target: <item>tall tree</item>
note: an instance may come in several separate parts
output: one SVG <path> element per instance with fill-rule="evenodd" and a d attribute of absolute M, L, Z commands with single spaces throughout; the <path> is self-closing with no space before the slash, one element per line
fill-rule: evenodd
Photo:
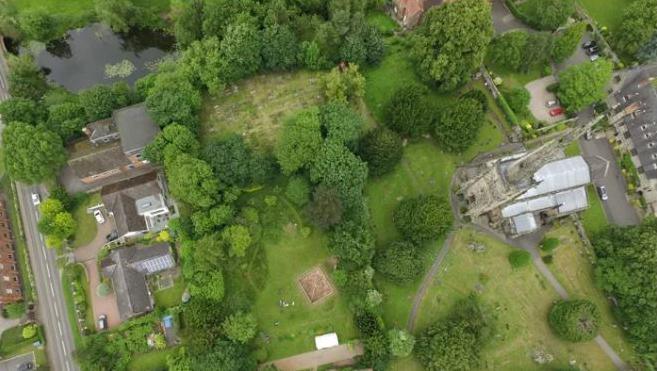
<path fill-rule="evenodd" d="M 45 42 L 57 37 L 57 22 L 53 14 L 49 13 L 45 10 L 40 8 L 29 10 L 19 14 L 19 24 L 23 34 L 27 39 Z"/>
<path fill-rule="evenodd" d="M 33 58 L 29 54 L 25 54 L 18 57 L 11 57 L 8 59 L 10 72 L 8 77 L 9 91 L 12 96 L 15 97 L 30 99 L 37 102 L 46 92 L 48 88 L 44 75 L 35 63 Z"/>
<path fill-rule="evenodd" d="M 445 108 L 440 114 L 435 129 L 435 135 L 439 144 L 445 151 L 453 153 L 463 153 L 476 139 L 479 131 L 484 121 L 485 117 L 480 103 L 474 99 L 464 98 L 459 98 L 455 103 Z"/>
<path fill-rule="evenodd" d="M 231 315 L 223 322 L 222 327 L 227 337 L 231 340 L 240 343 L 246 343 L 255 337 L 257 330 L 257 321 L 254 315 L 250 313 L 238 312 Z"/>
<path fill-rule="evenodd" d="M 148 144 L 144 151 L 144 157 L 150 161 L 159 164 L 164 164 L 167 159 L 173 160 L 180 154 L 185 153 L 195 157 L 199 155 L 200 149 L 200 144 L 195 136 L 187 127 L 174 123 L 164 128 L 155 138 L 152 142 Z"/>
<path fill-rule="evenodd" d="M 350 64 L 345 68 L 339 66 L 332 69 L 329 74 L 324 75 L 321 81 L 323 93 L 327 101 L 336 101 L 344 104 L 357 102 L 364 94 L 365 81 L 364 77 L 360 74 L 358 65 L 354 64 Z"/>
<path fill-rule="evenodd" d="M 326 136 L 326 140 L 350 146 L 354 144 L 359 137 L 363 126 L 363 121 L 359 114 L 355 112 L 348 106 L 344 103 L 334 101 L 320 107 L 320 119 Z"/>
<path fill-rule="evenodd" d="M 265 69 L 274 70 L 288 70 L 296 66 L 299 49 L 299 45 L 296 36 L 289 27 L 284 25 L 275 24 L 265 28 L 262 35 L 262 48 L 261 52 Z"/>
<path fill-rule="evenodd" d="M 262 47 L 261 34 L 252 22 L 231 24 L 227 29 L 225 36 L 221 41 L 221 48 L 222 62 L 220 72 L 226 82 L 233 82 L 257 72 L 261 68 L 262 62 L 261 51 Z"/>
<path fill-rule="evenodd" d="M 42 106 L 29 99 L 17 97 L 12 97 L 0 103 L 0 114 L 4 123 L 10 123 L 16 121 L 24 122 L 34 124 L 42 123 L 47 115 Z"/>
<path fill-rule="evenodd" d="M 481 65 L 488 45 L 493 34 L 490 2 L 483 0 L 461 0 L 438 7 L 431 8 L 425 15 L 414 42 L 413 54 L 417 62 L 418 69 L 422 78 L 436 84 L 440 90 L 445 91 L 453 90 L 466 82 L 473 71 Z"/>
<path fill-rule="evenodd" d="M 170 190 L 174 197 L 195 207 L 204 208 L 212 207 L 218 200 L 219 196 L 220 186 L 210 166 L 204 161 L 184 153 L 165 163 L 165 170 L 168 178 Z"/>
<path fill-rule="evenodd" d="M 3 132 L 3 141 L 5 156 L 5 164 L 8 174 L 17 180 L 29 183 L 36 183 L 55 176 L 60 167 L 66 163 L 67 155 L 61 139 L 56 134 L 41 127 L 35 127 L 25 123 L 15 122 L 8 126 Z"/>
<path fill-rule="evenodd" d="M 195 80 L 195 85 L 201 84 L 212 94 L 216 94 L 221 92 L 225 85 L 225 80 L 222 75 L 222 59 L 220 43 L 218 37 L 208 37 L 201 40 L 195 41 L 184 51 L 180 60 L 179 65 L 185 72 Z"/>
<path fill-rule="evenodd" d="M 283 125 L 283 129 L 275 151 L 276 157 L 284 173 L 289 174 L 309 165 L 315 157 L 322 145 L 323 140 L 321 130 L 321 125 L 319 117 L 319 110 L 315 107 L 300 112 L 284 121 Z"/>
<path fill-rule="evenodd" d="M 121 32 L 128 32 L 132 26 L 137 25 L 140 14 L 140 9 L 135 6 L 131 0 L 95 0 L 94 5 L 96 15 L 100 21 L 105 23 L 111 27 L 114 31 Z"/>
<path fill-rule="evenodd" d="M 495 37 L 490 44 L 488 48 L 488 52 L 487 56 L 490 61 L 496 65 L 505 67 L 515 71 L 520 71 L 523 65 L 527 62 L 524 58 L 525 50 L 527 46 L 528 38 L 528 33 L 522 30 L 512 30 Z"/>
<path fill-rule="evenodd" d="M 233 186 L 245 187 L 250 185 L 264 182 L 270 176 L 271 170 L 271 162 L 253 151 L 244 141 L 241 136 L 235 134 L 224 138 L 211 140 L 205 147 L 203 151 L 203 156 L 212 167 L 215 173 L 221 182 Z"/>
<path fill-rule="evenodd" d="M 387 173 L 393 170 L 396 165 L 400 162 L 403 154 L 403 144 L 401 138 L 394 132 L 384 127 L 380 127 L 367 133 L 361 140 L 359 146 L 359 156 L 367 163 L 370 176 L 379 176 Z"/>
<path fill-rule="evenodd" d="M 451 209 L 447 201 L 436 196 L 430 195 L 421 195 L 421 196 L 406 199 L 400 202 L 393 212 L 393 222 L 403 237 L 420 245 L 421 244 L 436 239 L 448 231 L 452 223 L 452 216 Z"/>
<path fill-rule="evenodd" d="M 630 56 L 634 56 L 639 51 L 641 47 L 648 43 L 651 38 L 657 31 L 657 0 L 637 0 L 624 7 L 623 14 L 623 18 L 618 31 L 614 34 L 612 38 L 615 49 L 621 53 Z"/>
<path fill-rule="evenodd" d="M 385 106 L 384 121 L 387 127 L 401 135 L 407 137 L 416 138 L 430 131 L 433 118 L 432 112 L 427 95 L 427 90 L 424 86 L 412 84 L 407 84 L 397 89 Z"/>
<path fill-rule="evenodd" d="M 569 27 L 560 34 L 555 40 L 552 52 L 552 56 L 555 62 L 559 63 L 567 59 L 571 55 L 572 55 L 577 48 L 586 30 L 586 23 L 580 22 Z"/>
<path fill-rule="evenodd" d="M 306 209 L 306 213 L 312 223 L 322 229 L 327 229 L 337 224 L 342 220 L 343 210 L 342 202 L 339 194 L 334 188 L 330 188 L 321 184 L 313 191 L 313 199 Z"/>
<path fill-rule="evenodd" d="M 159 73 L 153 85 L 148 91 L 148 96 L 146 99 L 146 105 L 154 121 L 158 123 L 162 128 L 172 123 L 178 123 L 186 126 L 193 130 L 197 128 L 198 120 L 197 115 L 202 103 L 200 93 L 192 84 L 186 76 L 179 72 L 166 72 Z"/>
<path fill-rule="evenodd" d="M 203 36 L 204 0 L 193 0 L 189 1 L 183 0 L 177 0 L 172 2 L 172 17 L 174 21 L 174 32 L 177 43 L 183 47 L 187 46 L 196 40 L 200 40 Z"/>
<path fill-rule="evenodd" d="M 575 4 L 573 0 L 528 0 L 520 6 L 522 12 L 529 21 L 530 25 L 539 29 L 552 31 L 556 29 L 560 26 L 565 23 L 568 18 L 575 12 Z"/>
<path fill-rule="evenodd" d="M 600 59 L 592 63 L 586 63 L 574 66 L 569 68 L 560 74 L 559 79 L 558 97 L 567 111 L 574 113 L 591 104 L 605 97 L 605 87 L 611 78 L 613 67 L 612 63 L 605 59 Z"/>

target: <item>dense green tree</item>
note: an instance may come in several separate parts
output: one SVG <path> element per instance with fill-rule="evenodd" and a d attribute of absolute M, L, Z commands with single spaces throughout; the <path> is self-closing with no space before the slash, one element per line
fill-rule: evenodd
<path fill-rule="evenodd" d="M 238 312 L 226 318 L 222 325 L 223 330 L 226 336 L 231 340 L 240 343 L 246 343 L 255 337 L 257 330 L 257 321 L 254 315 L 250 313 Z"/>
<path fill-rule="evenodd" d="M 414 198 L 410 198 L 403 200 L 398 204 L 393 213 L 393 222 L 403 237 L 420 245 L 421 244 L 436 239 L 448 231 L 452 223 L 452 216 L 451 209 L 448 202 L 444 199 L 431 195 L 422 195 Z"/>
<path fill-rule="evenodd" d="M 100 334 L 89 336 L 87 340 L 83 343 L 82 348 L 78 349 L 75 354 L 76 358 L 80 364 L 82 370 L 87 371 L 95 370 L 106 371 L 115 370 L 119 359 L 116 354 L 112 353 L 109 348 L 109 340 L 106 333 L 100 333 Z"/>
<path fill-rule="evenodd" d="M 488 48 L 488 59 L 497 66 L 501 66 L 516 71 L 520 71 L 527 61 L 524 60 L 525 50 L 527 47 L 528 33 L 522 30 L 514 30 L 512 31 L 506 32 L 494 38 Z"/>
<path fill-rule="evenodd" d="M 18 57 L 11 57 L 8 59 L 9 65 L 9 71 L 8 81 L 10 94 L 14 97 L 30 99 L 38 102 L 48 89 L 45 77 L 39 68 L 35 63 L 33 58 L 29 54 L 25 54 Z"/>
<path fill-rule="evenodd" d="M 363 125 L 363 121 L 360 115 L 355 112 L 348 106 L 344 103 L 333 101 L 327 104 L 322 106 L 320 110 L 320 118 L 327 140 L 336 143 L 351 145 L 359 138 Z"/>
<path fill-rule="evenodd" d="M 552 58 L 558 63 L 562 62 L 572 55 L 579 45 L 579 43 L 583 36 L 586 30 L 586 23 L 580 22 L 569 27 L 565 30 L 555 39 L 552 51 Z"/>
<path fill-rule="evenodd" d="M 637 0 L 624 7 L 623 14 L 623 18 L 618 31 L 614 34 L 612 39 L 616 50 L 619 52 L 629 56 L 635 56 L 642 46 L 646 45 L 657 31 L 657 0 Z"/>
<path fill-rule="evenodd" d="M 412 53 L 416 61 L 421 77 L 436 84 L 440 90 L 445 91 L 453 90 L 467 82 L 472 72 L 481 65 L 488 45 L 493 34 L 490 2 L 483 0 L 462 0 L 431 8 L 423 17 L 423 21 L 417 32 Z"/>
<path fill-rule="evenodd" d="M 657 61 L 657 30 L 652 38 L 645 44 L 641 47 L 637 54 L 637 59 L 641 62 L 652 62 Z"/>
<path fill-rule="evenodd" d="M 49 198 L 39 205 L 39 209 L 41 213 L 41 217 L 38 224 L 39 231 L 47 236 L 47 243 L 49 247 L 57 247 L 61 246 L 64 240 L 73 235 L 76 228 L 76 223 L 72 215 L 64 209 L 63 204 L 58 200 L 53 198 Z"/>
<path fill-rule="evenodd" d="M 370 176 L 379 176 L 387 173 L 393 170 L 396 165 L 400 162 L 403 152 L 403 144 L 401 138 L 394 132 L 384 127 L 380 127 L 367 133 L 361 140 L 359 144 L 359 156 L 367 163 Z"/>
<path fill-rule="evenodd" d="M 416 138 L 426 133 L 430 130 L 433 119 L 426 88 L 420 85 L 408 84 L 397 89 L 385 106 L 384 121 L 387 127 L 401 135 L 407 137 Z"/>
<path fill-rule="evenodd" d="M 4 123 L 9 123 L 17 121 L 29 123 L 35 125 L 44 121 L 46 114 L 42 105 L 38 104 L 34 101 L 29 99 L 17 97 L 13 97 L 1 102 L 0 103 L 0 114 Z"/>
<path fill-rule="evenodd" d="M 340 66 L 334 68 L 327 74 L 322 77 L 321 86 L 323 93 L 327 101 L 334 101 L 345 104 L 357 102 L 364 94 L 365 82 L 365 78 L 360 74 L 358 65 L 351 64 L 344 68 Z"/>
<path fill-rule="evenodd" d="M 517 87 L 511 90 L 503 92 L 505 98 L 510 108 L 516 113 L 521 115 L 525 115 L 529 114 L 528 106 L 531 100 L 531 96 L 529 92 L 526 88 L 522 87 Z"/>
<path fill-rule="evenodd" d="M 298 58 L 301 65 L 311 70 L 317 70 L 321 69 L 329 64 L 322 54 L 318 44 L 313 41 L 303 41 L 300 45 L 300 50 Z"/>
<path fill-rule="evenodd" d="M 285 190 L 285 194 L 286 198 L 296 206 L 301 207 L 307 204 L 309 200 L 310 192 L 310 185 L 306 178 L 299 176 L 294 176 L 289 179 Z"/>
<path fill-rule="evenodd" d="M 373 261 L 373 266 L 377 271 L 396 284 L 403 284 L 411 281 L 418 277 L 422 272 L 422 261 L 415 247 L 411 242 L 403 241 L 395 241 L 381 249 L 376 254 Z"/>
<path fill-rule="evenodd" d="M 208 210 L 200 210 L 193 213 L 191 219 L 194 226 L 194 229 L 197 235 L 203 235 L 228 224 L 232 219 L 235 212 L 231 205 L 222 205 L 216 206 Z"/>
<path fill-rule="evenodd" d="M 275 24 L 265 28 L 262 35 L 262 55 L 264 67 L 269 70 L 288 70 L 296 66 L 297 62 L 297 57 L 299 53 L 299 44 L 296 36 L 288 26 L 284 25 Z"/>
<path fill-rule="evenodd" d="M 167 365 L 171 371 L 207 370 L 226 371 L 248 371 L 257 369 L 257 363 L 249 353 L 249 349 L 237 343 L 221 340 L 216 342 L 213 347 L 193 349 L 189 352 L 185 352 L 185 347 L 180 348 L 177 355 L 167 359 Z"/>
<path fill-rule="evenodd" d="M 313 160 L 319 151 L 323 143 L 319 114 L 319 110 L 315 107 L 300 112 L 284 121 L 281 135 L 275 150 L 275 154 L 279 164 L 284 174 L 290 174 L 300 169 L 308 166 Z"/>
<path fill-rule="evenodd" d="M 559 79 L 558 97 L 567 111 L 574 113 L 591 104 L 605 97 L 605 87 L 611 78 L 613 66 L 611 62 L 605 59 L 600 59 L 592 63 L 586 63 L 574 66 L 569 68 L 560 74 Z"/>
<path fill-rule="evenodd" d="M 613 297 L 616 304 L 616 313 L 623 324 L 630 339 L 639 353 L 646 354 L 654 354 L 657 350 L 657 317 L 653 316 L 657 304 L 657 281 L 653 278 L 657 276 L 657 222 L 653 217 L 645 221 L 639 226 L 625 228 L 609 227 L 593 238 L 592 242 L 596 257 L 595 276 L 597 284 L 609 295 Z"/>
<path fill-rule="evenodd" d="M 341 264 L 345 264 L 357 267 L 364 267 L 370 262 L 374 253 L 374 237 L 370 226 L 347 220 L 336 226 L 330 235 L 329 249 L 339 257 Z"/>
<path fill-rule="evenodd" d="M 548 321 L 553 331 L 560 337 L 566 340 L 574 342 L 580 342 L 592 340 L 597 335 L 600 321 L 600 313 L 595 304 L 587 300 L 562 300 L 553 305 L 548 316 Z"/>
<path fill-rule="evenodd" d="M 197 272 L 191 277 L 189 285 L 189 291 L 192 296 L 197 296 L 204 299 L 215 301 L 220 301 L 224 298 L 225 292 L 225 284 L 222 270 L 218 267 L 213 270 L 208 272 Z"/>
<path fill-rule="evenodd" d="M 26 311 L 26 306 L 24 302 L 20 301 L 21 302 L 8 303 L 4 305 L 2 309 L 3 317 L 10 319 L 17 319 L 22 318 Z"/>
<path fill-rule="evenodd" d="M 388 338 L 385 332 L 382 331 L 363 339 L 364 353 L 362 357 L 362 362 L 376 370 L 383 370 L 387 369 L 391 356 Z"/>
<path fill-rule="evenodd" d="M 194 207 L 207 208 L 215 204 L 218 200 L 220 186 L 209 164 L 202 160 L 183 153 L 165 164 L 165 169 L 167 176 L 171 193 L 176 199 L 187 203 Z"/>
<path fill-rule="evenodd" d="M 183 47 L 187 46 L 196 40 L 200 40 L 203 36 L 204 0 L 193 0 L 189 1 L 183 0 L 172 1 L 172 17 L 174 21 L 174 32 L 177 43 Z"/>
<path fill-rule="evenodd" d="M 180 154 L 185 153 L 193 157 L 198 157 L 200 150 L 200 143 L 196 137 L 187 127 L 175 123 L 166 126 L 144 150 L 144 157 L 150 161 L 159 164 L 163 164 L 168 160 L 172 160 Z"/>
<path fill-rule="evenodd" d="M 529 252 L 522 250 L 515 250 L 508 254 L 508 260 L 511 265 L 514 269 L 518 269 L 527 266 L 531 263 L 531 256 Z"/>
<path fill-rule="evenodd" d="M 220 40 L 216 37 L 209 37 L 191 43 L 183 53 L 179 63 L 181 69 L 198 84 L 202 85 L 212 94 L 220 93 L 225 86 L 225 80 L 222 75 L 223 62 L 221 52 Z"/>
<path fill-rule="evenodd" d="M 340 194 L 344 206 L 348 209 L 357 206 L 362 200 L 362 193 L 367 177 L 367 165 L 345 147 L 339 144 L 327 142 L 320 149 L 316 156 L 315 160 L 310 168 L 310 179 L 315 183 L 322 183 L 329 187 L 335 188 Z"/>
<path fill-rule="evenodd" d="M 128 105 L 131 103 L 130 92 L 126 92 L 123 88 L 112 89 L 114 88 L 106 85 L 97 85 L 93 87 L 82 91 L 79 95 L 79 103 L 85 110 L 89 122 L 107 118 L 111 116 L 113 111 Z M 117 87 L 122 86 L 117 84 Z"/>
<path fill-rule="evenodd" d="M 14 122 L 2 132 L 5 157 L 5 165 L 7 172 L 13 179 L 29 183 L 36 183 L 54 177 L 60 167 L 66 163 L 67 154 L 61 139 L 56 134 L 41 127 L 36 127 L 20 122 Z"/>
<path fill-rule="evenodd" d="M 441 148 L 450 153 L 462 153 L 471 145 L 475 142 L 479 131 L 485 119 L 485 115 L 479 102 L 475 100 L 466 98 L 460 98 L 455 103 L 443 109 L 435 126 L 435 136 Z"/>
<path fill-rule="evenodd" d="M 550 67 L 549 63 L 554 42 L 554 38 L 552 34 L 548 32 L 534 32 L 530 34 L 529 32 L 527 45 L 524 57 L 526 61 L 525 65 L 520 71 L 527 74 L 531 68 L 544 70 Z"/>
<path fill-rule="evenodd" d="M 40 8 L 36 8 L 19 13 L 19 24 L 22 32 L 25 37 L 30 40 L 42 41 L 45 42 L 57 37 L 57 21 L 53 15 L 45 10 Z"/>
<path fill-rule="evenodd" d="M 225 37 L 221 41 L 221 50 L 222 62 L 220 72 L 221 75 L 226 82 L 233 82 L 257 72 L 261 68 L 262 62 L 261 52 L 262 46 L 261 34 L 251 22 L 245 23 L 235 23 L 230 25 L 227 29 Z"/>
<path fill-rule="evenodd" d="M 172 72 L 159 73 L 155 80 L 153 86 L 149 89 L 149 93 L 146 99 L 146 105 L 150 114 L 155 122 L 164 127 L 172 123 L 178 123 L 186 126 L 194 130 L 198 123 L 197 114 L 201 106 L 201 96 L 199 92 L 186 77 L 180 73 Z"/>
<path fill-rule="evenodd" d="M 343 208 L 339 193 L 334 188 L 330 188 L 321 184 L 314 190 L 312 201 L 306 209 L 306 213 L 313 224 L 320 228 L 325 230 L 341 222 L 343 213 Z"/>
<path fill-rule="evenodd" d="M 575 11 L 575 4 L 573 0 L 528 0 L 521 5 L 521 11 L 529 21 L 531 26 L 543 30 L 554 30 L 566 22 L 566 21 Z"/>
<path fill-rule="evenodd" d="M 390 348 L 390 351 L 393 356 L 402 358 L 409 356 L 412 352 L 415 343 L 415 339 L 413 335 L 402 329 L 390 329 L 388 332 L 388 340 Z"/>
<path fill-rule="evenodd" d="M 382 59 L 384 55 L 385 51 L 385 43 L 380 33 L 376 27 L 372 26 L 368 26 L 365 30 L 364 41 L 367 52 L 366 58 L 366 62 L 370 64 L 375 64 L 379 63 Z"/>
<path fill-rule="evenodd" d="M 420 334 L 416 342 L 414 352 L 417 358 L 425 369 L 430 371 L 447 370 L 464 370 L 475 369 L 479 366 L 481 350 L 486 343 L 490 336 L 490 324 L 475 297 L 470 297 L 457 303 L 448 315 L 430 326 Z"/>
<path fill-rule="evenodd" d="M 246 250 L 251 246 L 252 242 L 252 238 L 247 227 L 240 225 L 231 225 L 223 230 L 222 235 L 223 240 L 228 244 L 229 254 L 232 257 L 244 257 L 246 254 Z"/>
<path fill-rule="evenodd" d="M 219 180 L 225 184 L 243 187 L 264 182 L 268 177 L 271 170 L 271 165 L 269 161 L 253 151 L 244 141 L 241 136 L 235 134 L 224 138 L 213 140 L 204 147 L 203 152 L 203 156 L 212 167 Z"/>
<path fill-rule="evenodd" d="M 87 123 L 87 115 L 83 106 L 76 102 L 64 102 L 59 104 L 53 105 L 48 107 L 48 113 L 47 127 L 51 130 L 55 132 L 65 141 L 76 137 L 82 135 L 82 130 Z"/>
<path fill-rule="evenodd" d="M 488 106 L 488 99 L 487 94 L 483 91 L 479 89 L 473 89 L 460 96 L 462 97 L 460 98 L 466 98 L 473 99 L 479 102 L 484 112 L 487 112 L 489 107 Z"/>
<path fill-rule="evenodd" d="M 100 21 L 110 26 L 114 31 L 121 32 L 128 32 L 130 28 L 138 24 L 138 17 L 141 15 L 139 9 L 133 4 L 132 0 L 94 0 L 94 6 L 96 15 Z"/>

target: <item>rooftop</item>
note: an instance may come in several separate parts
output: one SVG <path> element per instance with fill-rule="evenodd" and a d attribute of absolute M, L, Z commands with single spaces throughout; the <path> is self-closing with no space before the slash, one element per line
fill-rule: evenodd
<path fill-rule="evenodd" d="M 533 176 L 533 180 L 536 184 L 523 193 L 518 199 L 524 199 L 555 192 L 587 184 L 591 182 L 591 176 L 589 166 L 582 156 L 576 156 L 548 163 L 539 168 Z"/>
<path fill-rule="evenodd" d="M 105 119 L 99 120 L 88 124 L 85 128 L 89 130 L 89 139 L 93 141 L 94 140 L 98 139 L 117 132 L 117 128 L 112 118 L 107 118 Z"/>
<path fill-rule="evenodd" d="M 69 153 L 69 164 L 78 178 L 84 178 L 129 165 L 130 162 L 123 152 L 122 148 L 118 142 L 98 145 L 94 145 L 85 139 L 73 143 L 68 147 Z"/>
<path fill-rule="evenodd" d="M 144 102 L 136 105 L 131 106 L 120 109 L 113 112 L 113 118 L 114 122 L 118 128 L 121 140 L 121 145 L 125 153 L 129 153 L 143 149 L 148 144 L 149 144 L 160 131 L 158 126 L 151 118 L 147 112 Z"/>

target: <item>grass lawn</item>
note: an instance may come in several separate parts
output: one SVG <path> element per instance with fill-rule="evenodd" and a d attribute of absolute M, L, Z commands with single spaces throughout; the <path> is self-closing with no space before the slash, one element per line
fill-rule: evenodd
<path fill-rule="evenodd" d="M 178 348 L 169 348 L 164 350 L 158 351 L 153 351 L 146 353 L 133 356 L 129 364 L 128 365 L 127 369 L 131 371 L 164 371 L 168 370 L 166 359 L 168 355 L 174 352 Z"/>
<path fill-rule="evenodd" d="M 178 306 L 181 302 L 183 293 L 186 287 L 186 285 L 182 277 L 180 277 L 175 280 L 174 286 L 166 289 L 157 291 L 154 293 L 154 297 L 156 305 L 163 308 L 168 308 Z"/>
<path fill-rule="evenodd" d="M 236 90 L 216 96 L 208 96 L 204 100 L 201 116 L 201 138 L 205 141 L 213 137 L 236 133 L 245 136 L 248 141 L 259 147 L 270 148 L 277 138 L 277 134 L 283 118 L 292 113 L 307 107 L 318 104 L 322 101 L 320 90 L 320 76 L 324 73 L 320 72 L 299 71 L 299 72 L 259 75 L 255 77 L 239 82 Z"/>
<path fill-rule="evenodd" d="M 87 209 L 100 203 L 101 203 L 101 198 L 99 193 L 95 193 L 90 196 L 73 210 L 73 216 L 77 223 L 77 227 L 73 238 L 72 245 L 73 248 L 77 248 L 88 244 L 96 237 L 97 231 L 97 224 L 95 219 L 92 214 L 87 213 Z"/>
<path fill-rule="evenodd" d="M 591 236 L 605 227 L 609 224 L 603 207 L 601 201 L 595 188 L 592 184 L 587 187 L 587 193 L 589 208 L 581 213 L 582 223 L 590 238 Z"/>
<path fill-rule="evenodd" d="M 578 141 L 572 141 L 565 149 L 564 151 L 566 156 L 568 157 L 581 155 L 581 150 Z"/>
<path fill-rule="evenodd" d="M 615 321 L 610 304 L 601 290 L 596 287 L 594 281 L 592 259 L 579 238 L 572 222 L 566 222 L 554 228 L 546 236 L 560 238 L 560 244 L 553 254 L 554 258 L 553 264 L 549 265 L 550 268 L 560 282 L 573 297 L 591 300 L 599 308 L 602 315 L 600 333 L 623 359 L 629 362 L 635 360 L 635 355 L 631 347 L 626 340 L 619 324 Z"/>
<path fill-rule="evenodd" d="M 624 9 L 630 4 L 632 3 L 632 0 L 579 0 L 579 2 L 587 11 L 589 15 L 597 21 L 600 27 L 606 26 L 613 33 L 619 28 L 622 22 L 622 17 Z"/>
<path fill-rule="evenodd" d="M 398 28 L 397 23 L 387 14 L 381 11 L 373 11 L 368 13 L 366 20 L 368 24 L 375 26 L 380 32 L 384 34 L 388 34 L 392 32 Z"/>
<path fill-rule="evenodd" d="M 38 339 L 38 336 L 28 339 L 23 339 L 22 334 L 23 326 L 19 325 L 8 329 L 2 332 L 0 339 L 0 356 L 3 358 L 10 358 L 13 356 L 32 351 L 34 348 L 31 344 Z"/>
<path fill-rule="evenodd" d="M 327 246 L 327 237 L 316 229 L 307 237 L 303 237 L 299 230 L 298 217 L 288 205 L 280 205 L 289 210 L 289 223 L 285 224 L 280 240 L 275 243 L 265 243 L 264 251 L 267 260 L 268 274 L 264 288 L 258 292 L 254 310 L 258 320 L 259 329 L 270 338 L 268 342 L 259 341 L 260 345 L 267 349 L 269 361 L 314 350 L 314 336 L 336 331 L 341 344 L 358 337 L 353 322 L 353 315 L 338 291 L 324 301 L 314 304 L 309 303 L 297 282 L 298 276 L 318 265 L 324 266 L 324 272 L 329 275 L 330 271 L 325 264 L 330 256 Z M 278 304 L 281 299 L 289 303 L 295 302 L 293 306 L 283 307 Z"/>
<path fill-rule="evenodd" d="M 508 254 L 514 249 L 496 240 L 476 233 L 468 229 L 464 229 L 457 234 L 453 245 L 439 273 L 429 289 L 419 313 L 416 330 L 420 332 L 434 321 L 444 316 L 455 302 L 476 291 L 495 319 L 495 330 L 491 342 L 482 351 L 483 368 L 497 370 L 521 370 L 544 369 L 533 363 L 532 354 L 537 350 L 544 350 L 555 357 L 550 369 L 567 366 L 569 361 L 574 360 L 580 369 L 593 370 L 615 370 L 614 366 L 594 341 L 579 344 L 567 343 L 555 337 L 548 326 L 547 315 L 554 301 L 558 299 L 557 295 L 534 268 L 530 266 L 517 270 L 512 269 L 507 259 Z M 486 250 L 480 253 L 474 252 L 467 247 L 473 240 L 486 246 Z"/>

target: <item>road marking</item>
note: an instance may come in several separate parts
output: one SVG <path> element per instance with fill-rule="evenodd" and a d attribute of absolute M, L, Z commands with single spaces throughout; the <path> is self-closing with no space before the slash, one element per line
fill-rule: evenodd
<path fill-rule="evenodd" d="M 54 307 L 56 316 L 59 320 L 59 315 L 57 306 Z"/>
<path fill-rule="evenodd" d="M 62 326 L 61 327 L 61 322 L 58 321 L 57 324 L 59 333 L 61 334 L 59 335 L 63 337 Z"/>
<path fill-rule="evenodd" d="M 54 289 L 52 285 L 50 285 L 50 289 L 53 297 L 54 299 Z"/>

